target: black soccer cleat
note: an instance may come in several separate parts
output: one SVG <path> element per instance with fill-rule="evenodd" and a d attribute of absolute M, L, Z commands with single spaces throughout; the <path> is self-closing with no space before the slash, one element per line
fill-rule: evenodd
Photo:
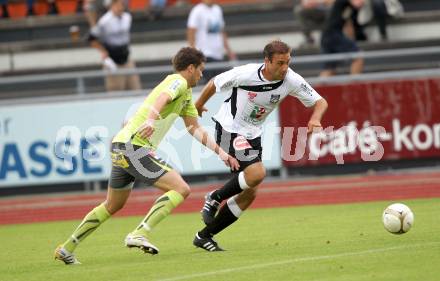
<path fill-rule="evenodd" d="M 205 250 L 210 252 L 217 251 L 223 251 L 225 250 L 220 247 L 219 247 L 216 241 L 212 238 L 201 238 L 197 232 L 193 241 L 193 245 L 199 248 L 201 248 Z"/>
<path fill-rule="evenodd" d="M 220 204 L 221 203 L 211 198 L 211 193 L 207 193 L 205 196 L 205 202 L 203 207 L 201 211 L 200 211 L 202 215 L 202 219 L 206 225 L 208 225 L 212 223 L 214 219 Z"/>

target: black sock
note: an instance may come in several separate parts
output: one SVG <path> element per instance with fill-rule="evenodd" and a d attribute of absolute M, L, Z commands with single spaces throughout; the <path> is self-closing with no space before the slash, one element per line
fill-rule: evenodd
<path fill-rule="evenodd" d="M 198 233 L 201 238 L 209 238 L 216 234 L 220 232 L 239 219 L 232 213 L 227 204 L 224 204 L 219 211 L 219 212 L 212 223 L 200 231 Z"/>
<path fill-rule="evenodd" d="M 211 194 L 211 198 L 219 202 L 223 202 L 222 201 L 231 197 L 243 191 L 244 190 L 240 187 L 238 178 L 239 174 L 237 173 L 222 187 L 221 188 L 216 190 Z"/>

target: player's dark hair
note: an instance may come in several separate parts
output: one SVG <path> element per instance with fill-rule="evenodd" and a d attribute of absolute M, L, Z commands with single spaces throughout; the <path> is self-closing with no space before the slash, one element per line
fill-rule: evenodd
<path fill-rule="evenodd" d="M 188 66 L 192 64 L 196 67 L 197 67 L 204 62 L 206 62 L 206 59 L 202 52 L 194 48 L 190 47 L 182 47 L 174 57 L 172 61 L 173 66 L 176 71 L 181 71 L 185 70 Z"/>
<path fill-rule="evenodd" d="M 279 40 L 274 40 L 266 45 L 263 52 L 264 56 L 264 57 L 269 59 L 271 62 L 274 55 L 275 54 L 284 54 L 289 53 L 291 52 L 291 48 L 285 43 Z"/>
<path fill-rule="evenodd" d="M 112 0 L 110 3 L 110 5 L 112 5 L 116 3 L 120 2 L 120 0 Z"/>

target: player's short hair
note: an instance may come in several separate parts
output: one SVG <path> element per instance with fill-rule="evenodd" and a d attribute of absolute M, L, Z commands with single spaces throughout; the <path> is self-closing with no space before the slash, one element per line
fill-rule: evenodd
<path fill-rule="evenodd" d="M 196 67 L 197 67 L 204 62 L 206 62 L 206 59 L 202 52 L 194 48 L 190 47 L 182 47 L 174 57 L 172 61 L 173 66 L 176 71 L 181 71 L 185 70 L 188 66 L 192 64 Z"/>
<path fill-rule="evenodd" d="M 111 0 L 110 2 L 110 6 L 119 2 L 123 2 L 120 0 Z"/>
<path fill-rule="evenodd" d="M 268 43 L 264 48 L 264 52 L 263 50 L 264 57 L 269 59 L 269 61 L 272 61 L 273 55 L 276 54 L 283 54 L 290 53 L 292 49 L 285 43 L 280 40 L 275 40 Z"/>

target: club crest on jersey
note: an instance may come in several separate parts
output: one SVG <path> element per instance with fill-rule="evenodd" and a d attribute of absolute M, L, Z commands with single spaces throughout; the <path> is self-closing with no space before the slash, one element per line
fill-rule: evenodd
<path fill-rule="evenodd" d="M 234 140 L 233 142 L 233 146 L 235 150 L 243 150 L 252 148 L 252 147 L 249 143 L 245 137 L 241 136 L 237 136 Z"/>
<path fill-rule="evenodd" d="M 257 93 L 253 92 L 248 92 L 248 97 L 250 101 L 253 101 L 254 99 L 257 95 Z"/>
<path fill-rule="evenodd" d="M 172 90 L 170 91 L 175 92 L 177 90 L 181 83 L 181 81 L 177 80 L 176 80 L 169 86 L 169 90 Z"/>
<path fill-rule="evenodd" d="M 311 96 L 312 96 L 312 91 L 313 93 L 312 89 L 307 85 L 308 84 L 302 83 L 300 87 L 302 91 Z"/>
<path fill-rule="evenodd" d="M 280 95 L 271 95 L 270 101 L 271 103 L 275 103 L 279 102 L 280 98 Z"/>

